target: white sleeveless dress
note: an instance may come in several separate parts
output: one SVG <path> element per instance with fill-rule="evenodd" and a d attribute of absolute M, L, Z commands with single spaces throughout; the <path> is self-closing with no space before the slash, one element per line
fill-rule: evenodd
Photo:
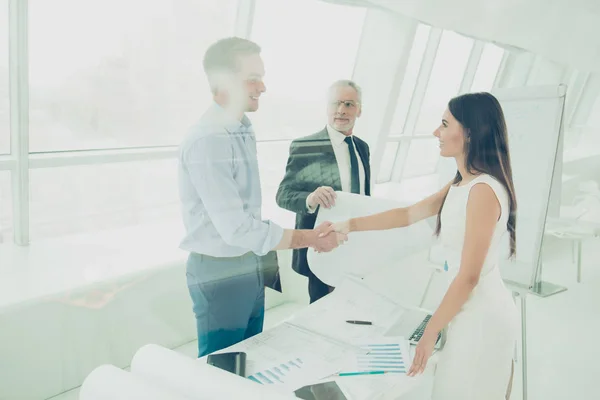
<path fill-rule="evenodd" d="M 441 213 L 441 229 L 440 236 L 448 266 L 448 273 L 454 276 L 459 272 L 464 241 L 467 202 L 471 188 L 477 184 L 487 184 L 493 189 L 501 206 L 501 215 L 495 229 L 488 253 L 481 272 L 480 279 L 467 301 L 448 326 L 447 341 L 444 349 L 440 352 L 435 374 L 432 398 L 436 400 L 504 400 L 510 376 L 513 354 L 519 327 L 518 313 L 510 292 L 504 285 L 499 270 L 500 257 L 507 254 L 507 223 L 509 211 L 509 197 L 502 184 L 489 175 L 480 175 L 463 186 L 451 186 Z"/>

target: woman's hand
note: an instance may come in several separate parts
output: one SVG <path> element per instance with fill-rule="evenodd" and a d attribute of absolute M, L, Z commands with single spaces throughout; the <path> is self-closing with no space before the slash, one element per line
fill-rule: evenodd
<path fill-rule="evenodd" d="M 339 233 L 332 229 L 331 230 L 332 223 L 328 221 L 325 221 L 318 226 L 313 229 L 318 233 L 316 242 L 314 246 L 315 251 L 318 253 L 331 251 L 344 243 L 347 239 L 347 234 Z"/>
<path fill-rule="evenodd" d="M 328 226 L 324 226 L 319 236 L 320 237 L 326 236 L 328 234 L 332 232 L 337 232 L 338 234 L 347 235 L 350 231 L 350 222 L 351 221 L 347 220 L 346 221 L 336 222 L 338 223 L 329 224 Z"/>
<path fill-rule="evenodd" d="M 438 335 L 437 333 L 429 332 L 426 330 L 417 345 L 413 362 L 407 375 L 410 376 L 414 376 L 423 373 L 426 367 L 427 363 L 433 352 L 435 344 L 437 340 Z"/>

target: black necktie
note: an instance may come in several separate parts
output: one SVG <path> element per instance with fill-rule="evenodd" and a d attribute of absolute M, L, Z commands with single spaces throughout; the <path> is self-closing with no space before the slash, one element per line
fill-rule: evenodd
<path fill-rule="evenodd" d="M 360 184 L 359 171 L 358 160 L 356 154 L 352 137 L 348 136 L 344 140 L 348 145 L 350 158 L 351 174 L 351 193 L 360 194 Z"/>

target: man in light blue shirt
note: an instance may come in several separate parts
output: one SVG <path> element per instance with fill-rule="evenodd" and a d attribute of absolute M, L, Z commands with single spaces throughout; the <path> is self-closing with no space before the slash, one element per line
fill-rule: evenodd
<path fill-rule="evenodd" d="M 318 237 L 323 225 L 313 230 L 287 230 L 270 221 L 263 221 L 261 217 L 261 191 L 255 137 L 251 122 L 245 113 L 257 111 L 260 96 L 266 89 L 263 81 L 264 67 L 260 54 L 260 47 L 251 41 L 235 37 L 219 40 L 206 51 L 203 64 L 212 90 L 214 102 L 192 128 L 181 145 L 179 156 L 179 190 L 186 233 L 180 248 L 190 252 L 187 264 L 187 281 L 197 322 L 199 357 L 227 347 L 261 332 L 264 318 L 264 283 L 261 271 L 261 257 L 273 250 L 305 248 L 311 247 L 319 251 L 330 251 L 347 239 L 345 235 L 334 234 Z"/>

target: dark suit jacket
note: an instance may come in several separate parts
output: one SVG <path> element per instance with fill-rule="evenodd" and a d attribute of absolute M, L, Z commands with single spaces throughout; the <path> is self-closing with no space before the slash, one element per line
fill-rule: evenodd
<path fill-rule="evenodd" d="M 285 176 L 280 184 L 276 197 L 277 204 L 281 207 L 296 213 L 296 229 L 313 229 L 319 209 L 314 214 L 309 214 L 306 207 L 306 200 L 309 194 L 321 186 L 329 186 L 338 191 L 342 190 L 338 166 L 334 151 L 326 128 L 315 134 L 294 140 L 291 144 L 289 158 L 287 163 Z M 354 142 L 358 153 L 365 169 L 365 194 L 370 196 L 370 155 L 369 148 L 366 142 L 354 136 Z M 295 271 L 308 277 L 309 267 L 307 261 L 307 249 L 293 250 L 292 267 Z"/>

